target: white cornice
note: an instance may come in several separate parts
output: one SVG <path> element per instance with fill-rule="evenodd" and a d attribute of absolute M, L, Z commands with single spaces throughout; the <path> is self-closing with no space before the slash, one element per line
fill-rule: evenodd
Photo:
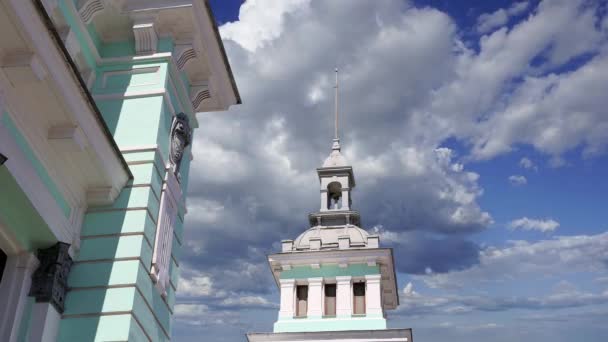
<path fill-rule="evenodd" d="M 74 122 L 88 139 L 88 145 L 99 160 L 100 171 L 104 177 L 104 181 L 118 192 L 122 189 L 130 177 L 121 159 L 114 148 L 112 138 L 107 136 L 105 128 L 89 100 L 84 96 L 76 78 L 43 22 L 33 3 L 29 1 L 15 0 L 10 0 L 11 5 L 22 26 L 23 35 L 30 40 L 35 53 L 46 67 L 48 78 L 56 88 L 56 95 L 63 99 L 67 112 L 73 117 Z"/>

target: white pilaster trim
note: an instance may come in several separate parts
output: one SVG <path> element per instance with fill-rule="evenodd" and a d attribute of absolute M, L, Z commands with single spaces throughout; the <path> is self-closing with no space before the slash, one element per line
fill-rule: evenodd
<path fill-rule="evenodd" d="M 295 279 L 280 279 L 280 304 L 279 319 L 284 318 L 293 318 L 295 311 Z"/>
<path fill-rule="evenodd" d="M 25 253 L 14 255 L 9 255 L 5 269 L 3 279 L 0 285 L 0 317 L 4 317 L 0 322 L 0 340 L 10 342 L 16 342 L 18 338 L 22 318 L 28 294 L 31 284 L 31 276 L 39 264 L 38 260 L 33 253 Z"/>
<path fill-rule="evenodd" d="M 374 275 L 365 275 L 366 285 L 365 300 L 366 314 L 376 315 L 380 315 L 383 313 L 382 304 L 381 281 L 381 274 L 376 274 Z"/>
<path fill-rule="evenodd" d="M 323 315 L 322 306 L 323 297 L 322 293 L 323 277 L 315 277 L 313 278 L 308 278 L 308 304 L 307 317 L 320 317 Z"/>
<path fill-rule="evenodd" d="M 350 317 L 352 314 L 352 276 L 336 276 L 336 297 L 336 317 Z"/>

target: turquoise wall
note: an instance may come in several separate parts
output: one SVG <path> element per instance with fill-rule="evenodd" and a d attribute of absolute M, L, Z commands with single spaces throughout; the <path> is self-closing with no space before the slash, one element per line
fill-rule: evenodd
<path fill-rule="evenodd" d="M 322 265 L 318 268 L 313 268 L 310 266 L 295 266 L 288 270 L 282 271 L 280 275 L 280 279 L 303 279 L 319 277 L 328 278 L 340 276 L 345 276 L 360 277 L 368 275 L 380 274 L 380 270 L 378 265 L 373 266 L 369 266 L 366 264 L 351 264 L 346 267 L 341 267 L 338 265 Z"/>
<path fill-rule="evenodd" d="M 130 151 L 122 153 L 134 177 L 112 205 L 90 208 L 83 219 L 81 248 L 68 280 L 71 289 L 66 299 L 65 311 L 60 326 L 59 341 L 105 341 L 109 340 L 148 341 L 168 341 L 171 336 L 171 317 L 175 302 L 175 292 L 179 275 L 179 253 L 182 247 L 183 216 L 186 209 L 181 205 L 175 227 L 170 274 L 171 279 L 166 298 L 161 297 L 150 276 L 161 193 L 169 151 L 169 133 L 172 120 L 172 107 L 176 112 L 185 111 L 189 85 L 183 75 L 176 73 L 171 59 L 163 58 L 98 63 L 86 42 L 88 37 L 101 58 L 134 56 L 134 46 L 132 41 L 104 44 L 90 24 L 83 33 L 75 24 L 73 1 L 63 1 L 59 7 L 68 24 L 75 32 L 90 68 L 96 73 L 91 92 L 102 115 L 120 149 Z M 183 192 L 186 193 L 190 163 L 188 150 L 181 167 Z M 163 37 L 158 44 L 158 52 L 173 52 L 173 40 Z M 184 85 L 186 92 L 179 93 L 181 87 L 169 87 L 170 82 Z M 158 151 L 149 149 L 158 145 Z"/>

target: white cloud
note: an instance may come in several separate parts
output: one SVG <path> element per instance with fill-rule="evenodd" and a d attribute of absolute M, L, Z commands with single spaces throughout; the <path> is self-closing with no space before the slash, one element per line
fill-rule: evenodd
<path fill-rule="evenodd" d="M 595 18 L 597 4 L 578 0 L 555 0 L 531 3 L 530 17 L 511 17 L 525 13 L 522 4 L 506 9 L 509 23 L 474 41 L 465 40 L 451 16 L 429 7 L 419 8 L 399 0 L 375 1 L 359 0 L 311 1 L 249 0 L 241 8 L 240 21 L 224 25 L 220 29 L 244 104 L 226 113 L 200 113 L 201 128 L 197 129 L 193 151 L 195 156 L 189 182 L 189 214 L 186 221 L 183 265 L 206 270 L 202 273 L 182 273 L 187 294 L 177 300 L 195 301 L 202 297 L 225 323 L 236 317 L 221 313 L 226 304 L 264 303 L 275 286 L 266 263 L 266 253 L 278 250 L 280 239 L 294 238 L 306 228 L 306 213 L 318 209 L 318 184 L 315 171 L 329 152 L 332 135 L 332 70 L 337 64 L 341 70 L 341 135 L 344 154 L 353 165 L 358 182 L 352 200 L 367 227 L 377 227 L 384 244 L 394 244 L 398 271 L 420 274 L 424 281 L 441 286 L 495 282 L 510 277 L 533 277 L 577 268 L 601 270 L 605 237 L 565 237 L 533 243 L 515 242 L 506 247 L 483 248 L 469 240 L 470 234 L 486 229 L 493 222 L 491 214 L 479 204 L 484 193 L 478 173 L 471 171 L 468 161 L 493 158 L 516 149 L 519 144 L 527 145 L 551 160 L 569 161 L 562 154 L 580 146 L 588 158 L 604 153 L 608 139 L 608 118 L 605 113 L 608 84 L 607 32 Z M 459 303 L 441 309 L 460 314 L 472 307 Z M 448 138 L 462 142 L 457 151 L 443 147 Z M 211 317 L 199 322 L 213 322 Z"/>
<path fill-rule="evenodd" d="M 174 314 L 179 318 L 197 318 L 202 316 L 208 314 L 209 310 L 208 306 L 204 304 L 176 304 L 174 308 Z"/>
<path fill-rule="evenodd" d="M 190 278 L 181 277 L 179 281 L 178 288 L 178 292 L 180 296 L 190 296 L 205 297 L 213 295 L 213 291 L 212 290 L 213 286 L 211 278 L 208 276 L 197 275 Z"/>
<path fill-rule="evenodd" d="M 505 25 L 508 21 L 510 17 L 518 15 L 522 13 L 527 9 L 529 5 L 527 1 L 514 3 L 509 9 L 499 9 L 492 13 L 485 13 L 479 16 L 477 23 L 477 31 L 480 33 L 485 33 L 489 32 L 498 27 Z"/>
<path fill-rule="evenodd" d="M 260 296 L 232 296 L 224 299 L 221 303 L 221 305 L 228 306 L 248 307 L 269 308 L 278 308 L 278 305 L 276 303 L 270 302 L 265 298 Z"/>
<path fill-rule="evenodd" d="M 538 168 L 534 162 L 530 159 L 526 157 L 522 157 L 519 162 L 519 166 L 525 169 L 531 170 L 538 171 Z"/>
<path fill-rule="evenodd" d="M 415 276 L 420 280 L 424 281 L 428 286 L 440 288 L 460 288 L 473 284 L 495 283 L 509 280 L 525 278 L 530 281 L 539 277 L 557 276 L 579 272 L 590 272 L 600 276 L 608 275 L 608 232 L 595 235 L 562 236 L 536 242 L 519 241 L 511 241 L 510 246 L 502 248 L 488 247 L 479 253 L 479 264 L 464 270 L 445 273 L 435 273 L 427 275 Z"/>
<path fill-rule="evenodd" d="M 521 175 L 512 175 L 508 177 L 508 179 L 511 184 L 515 186 L 519 186 L 526 185 L 527 183 L 527 179 L 525 176 Z"/>
<path fill-rule="evenodd" d="M 248 0 L 241 5 L 239 13 L 239 21 L 222 25 L 220 29 L 221 34 L 224 39 L 232 39 L 248 50 L 253 51 L 260 47 L 264 44 L 271 41 L 279 36 L 283 30 L 284 20 L 285 16 L 302 9 L 308 4 L 309 0 Z"/>
<path fill-rule="evenodd" d="M 583 292 L 571 287 L 556 292 L 537 296 L 519 296 L 513 295 L 503 296 L 492 294 L 474 295 L 452 294 L 447 293 L 417 294 L 413 296 L 404 294 L 400 299 L 401 304 L 395 314 L 410 316 L 417 315 L 421 316 L 438 315 L 455 315 L 468 314 L 474 312 L 500 312 L 512 310 L 557 310 L 600 305 L 608 303 L 608 291 L 598 292 Z"/>
<path fill-rule="evenodd" d="M 542 232 L 553 232 L 560 226 L 559 222 L 552 219 L 531 219 L 524 217 L 510 222 L 509 227 L 514 230 L 518 229 L 525 230 L 534 230 Z"/>

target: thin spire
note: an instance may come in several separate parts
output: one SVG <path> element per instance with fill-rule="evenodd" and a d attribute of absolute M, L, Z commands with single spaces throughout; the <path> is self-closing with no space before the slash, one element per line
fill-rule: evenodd
<path fill-rule="evenodd" d="M 338 103 L 339 105 L 338 96 L 339 85 L 338 82 L 338 68 L 335 68 L 335 122 L 334 137 L 333 141 L 332 150 L 335 150 L 340 151 L 339 134 L 338 126 L 339 122 L 339 116 Z"/>
<path fill-rule="evenodd" d="M 338 105 L 338 86 L 339 88 L 338 79 L 338 68 L 335 68 L 335 118 L 335 132 L 334 139 L 337 140 L 339 139 L 338 132 Z"/>

